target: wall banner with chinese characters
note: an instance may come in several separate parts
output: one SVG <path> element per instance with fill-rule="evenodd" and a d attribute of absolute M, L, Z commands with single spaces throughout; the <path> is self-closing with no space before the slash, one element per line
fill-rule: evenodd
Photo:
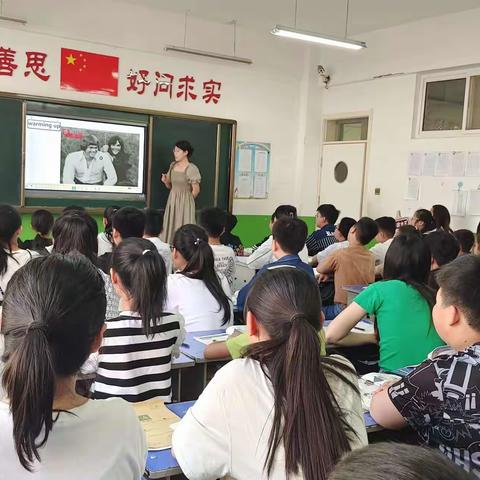
<path fill-rule="evenodd" d="M 270 166 L 271 143 L 267 143 L 249 142 L 237 141 L 236 150 L 234 193 L 234 198 L 249 198 L 264 199 L 268 197 L 268 189 Z"/>

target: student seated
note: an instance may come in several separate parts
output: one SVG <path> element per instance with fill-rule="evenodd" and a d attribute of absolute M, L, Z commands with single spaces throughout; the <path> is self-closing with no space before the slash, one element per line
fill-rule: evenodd
<path fill-rule="evenodd" d="M 431 211 L 432 216 L 435 222 L 436 229 L 444 231 L 448 233 L 453 233 L 453 231 L 450 227 L 451 217 L 449 211 L 445 206 L 437 204 L 432 206 Z"/>
<path fill-rule="evenodd" d="M 334 205 L 328 204 L 322 204 L 317 209 L 316 215 L 315 217 L 317 230 L 310 235 L 307 239 L 306 244 L 309 256 L 313 256 L 325 249 L 330 245 L 336 242 L 334 234 L 335 228 L 335 223 L 339 216 L 340 212 L 336 209 Z"/>
<path fill-rule="evenodd" d="M 248 267 L 255 270 L 259 270 L 266 265 L 275 261 L 272 251 L 272 242 L 273 238 L 271 234 L 263 242 L 247 259 L 246 263 Z M 282 217 L 297 218 L 297 211 L 296 207 L 289 205 L 280 205 L 271 216 L 269 227 L 271 231 L 275 221 Z M 308 262 L 308 255 L 306 246 L 304 245 L 299 255 L 303 262 Z"/>
<path fill-rule="evenodd" d="M 145 225 L 143 238 L 148 240 L 155 245 L 165 264 L 167 273 L 168 274 L 172 273 L 172 254 L 170 245 L 164 242 L 160 239 L 160 235 L 163 231 L 163 226 L 164 212 L 165 211 L 151 208 L 147 208 L 145 211 Z"/>
<path fill-rule="evenodd" d="M 314 279 L 314 275 L 312 267 L 302 261 L 299 256 L 299 253 L 305 243 L 308 232 L 308 228 L 304 221 L 297 218 L 281 217 L 273 223 L 272 232 L 272 252 L 276 261 L 266 265 L 239 291 L 236 304 L 237 310 L 243 311 L 248 293 L 260 274 L 267 270 L 286 266 L 303 270 Z"/>
<path fill-rule="evenodd" d="M 130 402 L 139 402 L 154 398 L 168 402 L 171 402 L 171 358 L 179 355 L 179 349 L 184 337 L 182 315 L 169 313 L 164 307 L 166 296 L 167 273 L 163 260 L 154 246 L 148 240 L 132 238 L 123 241 L 113 252 L 111 278 L 116 291 L 120 299 L 121 312 L 117 318 L 107 320 L 107 326 L 99 352 L 97 376 L 92 389 L 94 398 L 120 397 Z"/>
<path fill-rule="evenodd" d="M 96 221 L 89 215 L 85 212 L 71 212 L 61 216 L 55 221 L 52 232 L 54 240 L 53 251 L 55 253 L 67 254 L 76 252 L 85 256 L 93 265 L 97 266 L 98 261 L 97 256 L 97 251 L 98 245 L 97 241 L 98 227 Z M 119 298 L 115 292 L 109 275 L 105 274 L 99 267 L 98 269 L 104 282 L 107 303 L 106 312 L 106 319 L 117 317 L 119 313 Z"/>
<path fill-rule="evenodd" d="M 469 230 L 465 229 L 461 229 L 454 232 L 453 231 L 453 235 L 456 239 L 459 244 L 460 248 L 459 256 L 467 255 L 472 253 L 475 242 L 475 235 Z"/>
<path fill-rule="evenodd" d="M 222 244 L 228 246 L 233 249 L 236 253 L 240 252 L 243 248 L 242 242 L 240 238 L 232 233 L 233 230 L 237 224 L 238 221 L 236 216 L 229 212 L 227 212 L 227 218 L 224 233 L 221 235 L 220 240 Z"/>
<path fill-rule="evenodd" d="M 194 225 L 184 225 L 175 233 L 173 241 L 173 262 L 176 273 L 170 275 L 168 279 L 166 311 L 171 312 L 178 312 L 185 318 L 185 327 L 188 332 L 218 329 L 229 326 L 233 319 L 233 306 L 229 296 L 230 288 L 224 275 L 215 273 L 213 252 L 208 243 L 208 237 L 206 233 L 201 227 Z"/>
<path fill-rule="evenodd" d="M 47 210 L 41 209 L 33 212 L 31 219 L 31 225 L 33 230 L 37 232 L 34 239 L 23 241 L 21 245 L 22 248 L 32 250 L 44 255 L 48 254 L 46 248 L 52 245 L 52 240 L 50 237 L 51 232 L 54 222 L 54 216 Z"/>
<path fill-rule="evenodd" d="M 347 454 L 336 466 L 328 480 L 391 480 L 395 479 L 404 480 L 467 480 L 471 478 L 466 473 L 432 449 L 410 445 L 391 442 L 392 443 L 375 443 Z"/>
<path fill-rule="evenodd" d="M 147 449 L 144 432 L 132 407 L 120 399 L 93 401 L 79 395 L 75 391 L 77 373 L 89 354 L 96 351 L 102 342 L 106 303 L 103 281 L 95 267 L 84 256 L 53 254 L 32 260 L 12 278 L 4 298 L 1 329 L 5 339 L 4 367 L 2 381 L 7 397 L 7 403 L 0 402 L 0 453 L 1 477 L 6 479 L 25 480 L 33 478 L 40 480 L 67 478 L 71 480 L 96 479 L 110 479 L 129 480 L 141 478 L 145 466 Z"/>
<path fill-rule="evenodd" d="M 18 243 L 18 238 L 22 229 L 22 222 L 19 214 L 16 209 L 9 205 L 0 205 L 0 306 L 3 300 L 5 291 L 8 284 L 14 273 L 34 257 L 39 255 L 38 253 L 19 248 Z"/>
<path fill-rule="evenodd" d="M 432 325 L 432 317 L 431 313 L 435 298 L 434 293 L 427 285 L 430 268 L 430 252 L 424 241 L 417 237 L 400 235 L 394 239 L 386 255 L 384 267 L 384 281 L 374 283 L 357 295 L 351 304 L 336 317 L 328 327 L 326 333 L 327 343 L 350 346 L 377 341 L 377 334 L 350 333 L 353 327 L 368 314 L 374 315 L 379 338 L 380 368 L 385 371 L 394 371 L 404 367 L 418 364 L 424 360 L 430 352 L 443 343 Z"/>
<path fill-rule="evenodd" d="M 388 429 L 400 429 L 408 424 L 416 431 L 422 443 L 438 449 L 449 459 L 476 478 L 480 477 L 480 431 L 479 426 L 480 404 L 477 400 L 480 378 L 480 258 L 468 255 L 457 259 L 442 268 L 437 277 L 439 288 L 437 295 L 437 302 L 433 310 L 433 323 L 438 333 L 451 349 L 440 349 L 403 379 L 374 395 L 371 404 L 371 414 L 377 423 Z"/>
<path fill-rule="evenodd" d="M 318 287 L 313 279 L 300 269 L 283 267 L 265 271 L 254 284 L 247 300 L 246 310 L 247 326 L 251 341 L 245 358 L 232 361 L 219 370 L 196 402 L 177 426 L 173 434 L 173 450 L 183 472 L 190 479 L 214 479 L 224 477 L 246 480 L 269 478 L 275 480 L 290 478 L 310 480 L 325 480 L 337 461 L 347 452 L 367 444 L 367 440 L 356 374 L 350 363 L 341 356 L 321 356 L 318 332 L 321 327 L 321 305 Z"/>
<path fill-rule="evenodd" d="M 133 207 L 123 207 L 114 213 L 112 220 L 112 233 L 113 245 L 116 246 L 120 244 L 123 239 L 130 238 L 142 238 L 144 233 L 145 225 L 145 214 L 143 211 Z M 110 274 L 112 252 L 108 252 L 98 258 L 98 264 L 102 271 L 108 275 Z"/>
<path fill-rule="evenodd" d="M 230 290 L 233 294 L 233 283 L 235 275 L 235 254 L 232 248 L 226 246 L 221 243 L 220 238 L 224 231 L 227 219 L 226 212 L 219 208 L 205 208 L 200 212 L 198 224 L 207 232 L 208 238 L 208 242 L 212 249 L 214 255 L 215 265 L 215 270 L 225 276 L 229 284 Z"/>
<path fill-rule="evenodd" d="M 438 232 L 433 232 L 424 238 L 424 240 L 427 244 L 431 252 L 431 272 L 429 280 L 429 286 L 435 290 L 438 290 L 438 285 L 436 281 L 436 276 L 442 267 L 456 258 L 460 251 L 460 245 L 454 236 L 443 231 L 436 231 Z"/>
<path fill-rule="evenodd" d="M 353 218 L 347 217 L 343 217 L 339 224 L 335 227 L 334 235 L 336 242 L 330 245 L 323 250 L 317 253 L 316 258 L 316 264 L 320 263 L 324 260 L 332 253 L 337 250 L 349 247 L 348 238 L 348 234 L 351 228 L 357 222 Z"/>
<path fill-rule="evenodd" d="M 435 231 L 436 231 L 437 227 L 436 223 L 430 211 L 425 209 L 417 209 L 410 220 L 410 225 L 414 226 L 422 235 L 427 235 Z"/>
<path fill-rule="evenodd" d="M 334 277 L 335 291 L 334 304 L 323 307 L 326 320 L 331 320 L 337 316 L 345 307 L 347 303 L 347 294 L 343 289 L 344 285 L 366 284 L 373 283 L 375 279 L 374 268 L 374 256 L 364 248 L 378 233 L 378 228 L 375 222 L 371 218 L 363 217 L 351 228 L 348 234 L 349 247 L 335 252 L 317 266 L 317 271 L 320 275 L 319 280 L 320 282 L 329 280 L 332 273 Z"/>
<path fill-rule="evenodd" d="M 113 216 L 120 207 L 116 206 L 110 206 L 105 209 L 103 215 L 103 220 L 104 232 L 98 233 L 98 255 L 99 257 L 103 255 L 112 251 L 113 247 L 113 241 L 112 232 L 113 228 L 112 223 Z"/>
<path fill-rule="evenodd" d="M 369 251 L 374 255 L 375 259 L 375 265 L 376 267 L 383 264 L 385 259 L 386 254 L 389 247 L 392 242 L 396 232 L 396 222 L 394 218 L 390 217 L 382 217 L 375 219 L 378 229 L 378 233 L 374 239 L 378 242 Z"/>

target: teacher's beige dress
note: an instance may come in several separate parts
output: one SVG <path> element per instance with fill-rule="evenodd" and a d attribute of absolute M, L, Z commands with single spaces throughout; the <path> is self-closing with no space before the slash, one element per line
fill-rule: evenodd
<path fill-rule="evenodd" d="M 186 224 L 195 224 L 195 200 L 192 194 L 191 188 L 192 184 L 201 182 L 201 176 L 198 167 L 192 163 L 189 164 L 184 172 L 174 171 L 175 162 L 171 163 L 167 176 L 172 185 L 165 209 L 164 222 L 164 228 L 162 237 L 165 242 L 172 244 L 174 235 L 177 229 Z"/>

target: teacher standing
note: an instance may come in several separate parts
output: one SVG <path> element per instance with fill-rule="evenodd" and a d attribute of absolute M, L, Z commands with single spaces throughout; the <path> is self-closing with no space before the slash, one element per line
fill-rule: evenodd
<path fill-rule="evenodd" d="M 177 141 L 173 150 L 174 160 L 170 165 L 168 172 L 162 175 L 161 180 L 170 191 L 165 210 L 163 237 L 164 241 L 171 244 L 175 233 L 177 229 L 186 224 L 195 224 L 195 200 L 200 192 L 200 185 L 201 177 L 200 172 L 197 166 L 190 162 L 190 158 L 193 153 L 193 148 L 187 140 Z"/>

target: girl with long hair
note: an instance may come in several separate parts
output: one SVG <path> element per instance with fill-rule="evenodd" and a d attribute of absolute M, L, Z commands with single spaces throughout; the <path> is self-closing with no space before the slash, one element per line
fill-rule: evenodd
<path fill-rule="evenodd" d="M 437 347 L 443 344 L 432 323 L 432 309 L 435 302 L 435 292 L 428 287 L 431 262 L 431 255 L 427 243 L 420 238 L 413 235 L 397 235 L 387 251 L 384 264 L 383 281 L 374 283 L 361 292 L 347 308 L 329 324 L 326 334 L 327 343 L 351 346 L 366 343 L 379 343 L 380 351 L 380 368 L 387 371 L 392 371 L 408 366 L 417 364 L 426 359 L 428 354 Z M 368 314 L 374 315 L 378 334 L 350 333 L 353 327 Z"/>
<path fill-rule="evenodd" d="M 121 208 L 118 206 L 110 206 L 105 209 L 103 215 L 103 220 L 104 232 L 99 233 L 97 237 L 98 245 L 98 255 L 99 257 L 107 253 L 112 252 L 113 246 L 113 227 L 112 222 L 113 216 L 116 211 Z"/>
<path fill-rule="evenodd" d="M 449 211 L 444 205 L 437 204 L 432 206 L 431 213 L 435 222 L 437 230 L 442 230 L 448 233 L 454 233 L 450 226 L 451 218 Z"/>
<path fill-rule="evenodd" d="M 417 209 L 410 220 L 410 224 L 414 226 L 422 235 L 426 235 L 436 230 L 437 229 L 437 225 L 434 219 L 432 214 L 429 210 L 423 209 Z"/>
<path fill-rule="evenodd" d="M 33 478 L 41 480 L 67 477 L 72 480 L 113 478 L 121 480 L 139 479 L 144 471 L 147 450 L 144 434 L 133 409 L 123 400 L 92 401 L 77 394 L 75 389 L 77 373 L 89 354 L 97 350 L 102 340 L 106 303 L 103 281 L 95 267 L 82 255 L 54 254 L 32 260 L 14 275 L 7 289 L 3 305 L 1 332 L 5 340 L 5 351 L 2 359 L 5 363 L 2 378 L 2 385 L 6 393 L 6 402 L 0 402 L 0 461 L 2 478 L 25 480 Z"/>
<path fill-rule="evenodd" d="M 230 288 L 226 277 L 215 272 L 213 251 L 208 243 L 208 237 L 204 229 L 195 225 L 183 225 L 175 234 L 173 241 L 173 261 L 176 272 L 168 277 L 168 297 L 166 306 L 168 311 L 178 311 L 185 318 L 185 327 L 187 331 L 197 331 L 219 329 L 231 323 L 233 316 L 233 310 L 232 303 L 229 297 Z"/>
<path fill-rule="evenodd" d="M 323 322 L 320 296 L 317 283 L 304 272 L 295 268 L 284 267 L 265 271 L 256 281 L 249 294 L 245 309 L 251 344 L 247 349 L 245 358 L 234 360 L 218 371 L 195 404 L 176 428 L 173 437 L 173 449 L 182 470 L 189 479 L 214 479 L 226 476 L 240 480 L 263 479 L 282 480 L 286 479 L 325 480 L 338 460 L 350 450 L 368 444 L 355 371 L 348 361 L 338 356 L 325 357 L 321 355 L 319 331 Z"/>
<path fill-rule="evenodd" d="M 121 312 L 118 317 L 108 320 L 103 342 L 99 352 L 97 375 L 93 388 L 95 398 L 120 397 L 130 402 L 139 402 L 154 398 L 165 401 L 171 401 L 171 358 L 179 354 L 179 348 L 184 337 L 183 328 L 183 318 L 178 314 L 169 313 L 165 308 L 167 276 L 165 264 L 154 245 L 147 240 L 138 238 L 129 238 L 124 240 L 113 250 L 111 275 L 113 284 L 120 298 L 120 306 Z"/>

